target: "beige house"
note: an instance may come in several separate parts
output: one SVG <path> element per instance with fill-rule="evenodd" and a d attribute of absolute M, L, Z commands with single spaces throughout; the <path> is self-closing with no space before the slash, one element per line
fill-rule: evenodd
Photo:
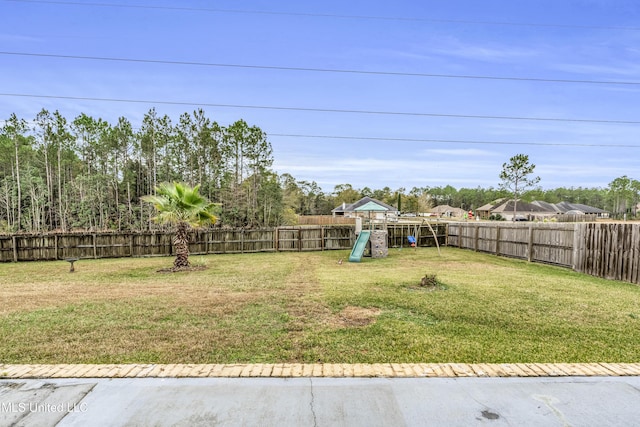
<path fill-rule="evenodd" d="M 601 209 L 585 205 L 565 202 L 554 204 L 540 201 L 536 201 L 529 203 L 519 200 L 515 202 L 515 220 L 520 221 L 541 220 L 569 214 L 578 215 L 591 215 L 595 217 L 602 218 L 608 217 L 608 212 Z M 514 220 L 514 200 L 501 199 L 493 203 L 487 204 L 476 209 L 477 216 L 481 219 L 489 219 L 498 214 L 503 218 L 509 221 Z"/>
<path fill-rule="evenodd" d="M 429 212 L 435 215 L 440 218 L 461 218 L 467 215 L 466 211 L 460 208 L 455 208 L 445 204 L 446 205 L 440 205 L 432 208 Z"/>
<path fill-rule="evenodd" d="M 507 200 L 495 206 L 491 210 L 491 215 L 500 214 L 502 218 L 506 219 L 508 221 L 529 221 L 537 219 L 543 219 L 543 217 L 550 217 L 556 214 L 555 213 L 537 205 L 519 200 L 515 201 L 511 200 Z"/>

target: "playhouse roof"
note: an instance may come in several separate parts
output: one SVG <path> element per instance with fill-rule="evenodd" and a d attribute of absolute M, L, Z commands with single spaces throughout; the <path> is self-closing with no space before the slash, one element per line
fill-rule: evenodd
<path fill-rule="evenodd" d="M 388 211 L 389 209 L 379 204 L 372 201 L 369 201 L 363 205 L 356 208 L 353 210 L 358 212 L 363 211 Z"/>
<path fill-rule="evenodd" d="M 362 211 L 362 209 L 357 209 L 371 202 L 383 208 L 384 209 L 367 209 L 370 211 L 389 211 L 394 212 L 398 210 L 396 208 L 378 200 L 370 197 L 365 197 L 351 204 L 344 204 L 339 206 L 332 210 L 333 213 L 344 212 L 352 212 L 356 210 Z"/>

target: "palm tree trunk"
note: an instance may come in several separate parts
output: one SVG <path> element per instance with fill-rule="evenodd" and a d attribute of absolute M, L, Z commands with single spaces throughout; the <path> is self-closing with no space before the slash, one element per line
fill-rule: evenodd
<path fill-rule="evenodd" d="M 189 267 L 189 263 L 188 256 L 189 258 L 188 235 L 187 233 L 188 229 L 188 224 L 185 222 L 180 222 L 177 224 L 177 228 L 173 243 L 175 251 L 176 257 L 174 263 L 174 269 L 177 269 Z"/>

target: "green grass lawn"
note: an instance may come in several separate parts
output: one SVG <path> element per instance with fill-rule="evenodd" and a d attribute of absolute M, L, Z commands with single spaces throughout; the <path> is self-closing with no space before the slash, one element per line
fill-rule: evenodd
<path fill-rule="evenodd" d="M 435 248 L 397 250 L 392 248 L 387 259 L 364 258 L 362 263 L 337 263 L 348 258 L 348 251 L 230 255 L 191 256 L 192 263 L 208 266 L 207 270 L 176 273 L 157 273 L 158 269 L 172 265 L 171 258 L 88 260 L 76 262 L 76 273 L 69 273 L 66 261 L 0 264 L 0 363 L 193 363 L 288 362 L 365 363 L 400 362 L 640 362 L 640 286 L 595 278 L 563 269 L 445 247 L 440 256 Z M 441 286 L 433 290 L 418 286 L 424 274 L 435 274 Z"/>

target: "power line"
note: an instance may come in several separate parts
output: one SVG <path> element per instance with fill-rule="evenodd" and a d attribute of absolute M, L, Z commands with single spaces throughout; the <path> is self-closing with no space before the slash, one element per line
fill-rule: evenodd
<path fill-rule="evenodd" d="M 304 138 L 307 139 L 330 139 L 360 141 L 391 142 L 430 143 L 460 144 L 479 145 L 538 146 L 567 147 L 606 148 L 640 148 L 640 145 L 626 144 L 598 144 L 576 143 L 555 143 L 533 142 L 495 141 L 464 140 L 450 139 L 401 138 L 397 137 L 375 137 L 357 136 L 335 135 L 323 135 L 301 134 L 277 133 L 267 132 L 268 137 Z M 6 120 L 0 120 L 0 123 L 6 123 Z M 133 130 L 141 130 L 134 127 Z"/>
<path fill-rule="evenodd" d="M 531 23 L 490 21 L 460 20 L 413 17 L 396 17 L 318 13 L 286 12 L 258 10 L 227 9 L 215 8 L 202 8 L 175 6 L 162 6 L 121 4 L 89 2 L 85 3 L 68 1 L 22 0 L 3 0 L 21 3 L 49 4 L 79 6 L 159 10 L 201 12 L 236 14 L 246 14 L 303 17 L 362 20 L 441 23 L 448 24 L 487 25 L 509 26 L 586 29 L 611 30 L 640 31 L 640 27 L 601 26 L 589 25 L 559 24 Z"/>
<path fill-rule="evenodd" d="M 478 145 L 517 145 L 540 146 L 571 147 L 593 147 L 616 148 L 640 148 L 640 145 L 624 144 L 613 144 L 609 145 L 605 144 L 566 143 L 551 143 L 529 142 L 490 141 L 455 140 L 443 139 L 426 139 L 404 138 L 382 137 L 343 136 L 339 135 L 320 135 L 298 134 L 272 133 L 268 133 L 268 136 L 281 137 L 302 138 L 325 139 L 356 140 L 386 142 L 410 142 L 414 143 L 418 142 L 435 143 L 477 144 Z"/>
<path fill-rule="evenodd" d="M 251 105 L 229 104 L 196 102 L 176 101 L 144 100 L 117 98 L 105 98 L 47 95 L 42 95 L 11 93 L 0 93 L 0 96 L 51 99 L 59 99 L 84 101 L 155 104 L 162 105 L 182 105 L 208 107 L 235 108 L 306 112 L 319 112 L 353 114 L 381 115 L 402 116 L 433 117 L 456 118 L 509 120 L 587 123 L 630 124 L 640 124 L 640 121 L 613 120 L 593 119 L 573 119 L 534 117 L 502 116 L 457 114 L 385 111 L 318 108 Z"/>
<path fill-rule="evenodd" d="M 317 68 L 305 67 L 269 66 L 265 65 L 217 63 L 186 61 L 178 61 L 132 58 L 86 56 L 20 52 L 0 51 L 0 55 L 5 55 L 70 59 L 122 62 L 158 64 L 215 67 L 293 71 L 374 75 L 443 78 L 499 80 L 512 81 L 521 81 L 567 83 L 600 84 L 627 85 L 640 85 L 640 82 L 628 81 L 609 81 L 566 79 L 551 79 L 520 77 L 508 77 L 473 75 L 465 75 L 422 73 L 395 72 L 387 71 Z"/>

